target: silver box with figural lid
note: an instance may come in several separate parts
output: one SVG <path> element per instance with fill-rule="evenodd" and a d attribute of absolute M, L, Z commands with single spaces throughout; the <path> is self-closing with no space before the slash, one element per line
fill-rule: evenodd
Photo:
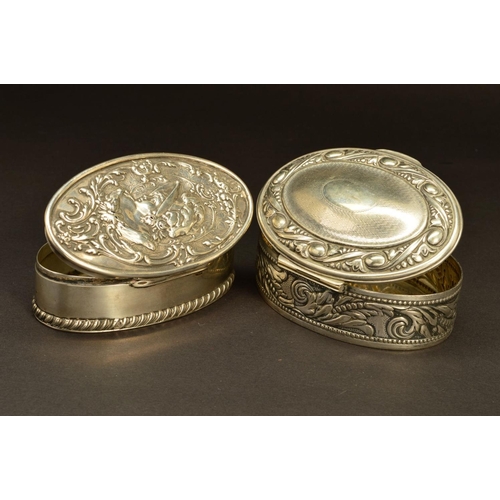
<path fill-rule="evenodd" d="M 52 198 L 45 212 L 45 227 L 48 244 L 41 248 L 36 261 L 36 288 L 33 306 L 35 315 L 42 323 L 57 329 L 82 332 L 99 332 L 129 329 L 158 323 L 188 314 L 215 301 L 229 289 L 233 281 L 232 248 L 248 228 L 252 218 L 253 206 L 250 193 L 242 181 L 227 169 L 207 160 L 179 154 L 157 153 L 128 156 L 112 160 L 88 169 L 67 182 Z"/>
<path fill-rule="evenodd" d="M 261 191 L 257 204 L 257 215 L 262 234 L 259 250 L 258 269 L 258 284 L 264 299 L 283 316 L 320 333 L 340 340 L 372 347 L 390 349 L 418 349 L 442 342 L 451 332 L 456 314 L 456 306 L 462 279 L 461 268 L 451 255 L 461 235 L 462 219 L 459 204 L 451 191 L 443 182 L 414 159 L 394 151 L 341 148 L 311 153 L 290 162 L 275 173 Z"/>

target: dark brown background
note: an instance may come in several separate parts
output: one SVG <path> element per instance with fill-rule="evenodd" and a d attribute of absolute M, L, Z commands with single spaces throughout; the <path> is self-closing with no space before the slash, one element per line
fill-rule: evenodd
<path fill-rule="evenodd" d="M 499 248 L 498 144 L 500 137 L 500 86 L 289 86 L 37 87 L 2 87 L 0 93 L 1 237 L 2 276 L 0 294 L 0 414 L 191 415 L 298 415 L 498 414 L 500 410 L 500 355 L 498 282 L 499 268 L 494 257 Z M 183 153 L 211 159 L 231 169 L 247 183 L 255 199 L 260 188 L 274 171 L 297 156 L 320 149 L 344 146 L 393 149 L 415 157 L 449 184 L 461 203 L 466 226 L 455 254 L 464 269 L 465 277 L 454 333 L 444 344 L 419 352 L 386 352 L 350 345 L 315 334 L 279 316 L 260 299 L 253 277 L 258 229 L 255 221 L 237 248 L 236 283 L 224 298 L 204 310 L 166 324 L 124 333 L 87 335 L 59 332 L 40 325 L 31 314 L 35 253 L 44 242 L 43 212 L 53 193 L 75 174 L 102 161 L 133 153 L 161 151 Z"/>

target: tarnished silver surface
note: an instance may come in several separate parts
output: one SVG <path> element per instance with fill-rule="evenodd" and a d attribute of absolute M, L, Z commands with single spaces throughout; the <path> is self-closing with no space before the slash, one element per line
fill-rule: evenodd
<path fill-rule="evenodd" d="M 276 172 L 262 189 L 257 204 L 257 218 L 262 231 L 262 239 L 259 249 L 257 279 L 260 291 L 267 303 L 284 316 L 308 328 L 336 339 L 367 346 L 388 349 L 418 349 L 441 343 L 451 332 L 456 314 L 456 305 L 462 282 L 462 272 L 459 265 L 450 255 L 458 242 L 462 229 L 461 211 L 455 196 L 443 182 L 414 159 L 394 151 L 341 148 L 312 153 L 292 161 Z"/>
<path fill-rule="evenodd" d="M 262 240 L 259 249 L 257 282 L 261 293 L 268 304 L 285 317 L 305 327 L 327 336 L 347 342 L 376 348 L 396 350 L 414 350 L 432 346 L 445 340 L 451 333 L 456 317 L 456 307 L 462 279 L 462 272 L 457 262 L 451 256 L 436 269 L 418 278 L 402 282 L 360 285 L 345 283 L 340 291 L 302 273 L 283 267 L 279 261 L 279 255 Z"/>
<path fill-rule="evenodd" d="M 48 245 L 44 245 L 38 253 L 36 263 L 36 283 L 33 310 L 37 319 L 46 325 L 56 329 L 86 333 L 94 333 L 132 329 L 164 322 L 192 313 L 210 304 L 224 295 L 230 288 L 234 279 L 232 268 L 232 250 L 213 260 L 201 271 L 179 276 L 172 276 L 149 283 L 133 278 L 98 278 L 84 275 L 68 266 L 55 255 Z"/>
<path fill-rule="evenodd" d="M 45 227 L 48 243 L 39 252 L 36 263 L 36 286 L 33 308 L 36 318 L 46 325 L 57 329 L 79 332 L 101 332 L 123 330 L 156 324 L 186 315 L 212 303 L 228 291 L 234 279 L 232 263 L 233 247 L 250 225 L 253 211 L 252 198 L 245 184 L 232 172 L 210 161 L 190 156 L 165 153 L 154 153 L 129 156 L 108 161 L 85 171 L 70 180 L 54 195 L 45 212 Z"/>
<path fill-rule="evenodd" d="M 253 207 L 251 195 L 242 181 L 227 169 L 207 160 L 179 154 L 155 153 L 129 156 L 108 161 L 83 172 L 69 181 L 54 195 L 45 212 L 45 226 L 48 242 L 56 253 L 73 267 L 92 275 L 120 277 L 162 277 L 201 268 L 230 249 L 247 229 L 251 221 Z"/>
<path fill-rule="evenodd" d="M 437 265 L 449 256 L 459 240 L 462 228 L 461 210 L 454 195 L 442 181 L 412 158 L 388 150 L 333 149 L 308 154 L 289 163 L 275 173 L 262 190 L 257 203 L 257 217 L 264 235 L 278 251 L 309 269 L 341 279 L 362 282 L 375 282 L 392 281 L 416 276 Z"/>

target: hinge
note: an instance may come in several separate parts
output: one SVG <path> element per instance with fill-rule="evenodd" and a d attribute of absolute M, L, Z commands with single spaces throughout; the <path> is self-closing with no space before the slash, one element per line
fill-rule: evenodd
<path fill-rule="evenodd" d="M 322 285 L 325 285 L 337 292 L 342 293 L 344 289 L 345 282 L 334 278 L 322 276 L 317 274 L 314 274 L 307 270 L 299 266 L 282 255 L 278 255 L 278 265 L 289 271 Z"/>
<path fill-rule="evenodd" d="M 185 277 L 191 275 L 197 274 L 202 272 L 208 268 L 208 264 L 185 272 L 181 272 L 178 274 L 149 278 L 135 278 L 130 281 L 129 285 L 135 288 L 144 288 L 153 286 L 170 281 Z"/>

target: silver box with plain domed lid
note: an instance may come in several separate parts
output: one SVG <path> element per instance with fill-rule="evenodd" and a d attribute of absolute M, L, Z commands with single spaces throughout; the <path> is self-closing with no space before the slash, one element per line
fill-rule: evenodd
<path fill-rule="evenodd" d="M 268 304 L 284 316 L 319 333 L 344 341 L 377 348 L 392 349 L 418 349 L 431 346 L 442 341 L 451 333 L 456 314 L 456 306 L 462 280 L 462 270 L 451 254 L 460 237 L 463 223 L 459 204 L 451 191 L 443 182 L 414 159 L 394 151 L 341 148 L 310 153 L 290 162 L 275 173 L 261 191 L 257 204 L 257 217 L 262 232 L 258 261 L 258 283 L 261 293 Z"/>
<path fill-rule="evenodd" d="M 154 153 L 123 157 L 100 164 L 81 173 L 62 186 L 49 203 L 45 215 L 45 228 L 48 244 L 41 248 L 36 261 L 36 288 L 33 306 L 35 315 L 42 323 L 57 329 L 82 332 L 101 332 L 130 329 L 155 324 L 186 315 L 210 304 L 227 292 L 233 281 L 232 251 L 234 246 L 248 228 L 253 212 L 252 196 L 242 181 L 230 171 L 208 160 L 180 154 Z"/>

